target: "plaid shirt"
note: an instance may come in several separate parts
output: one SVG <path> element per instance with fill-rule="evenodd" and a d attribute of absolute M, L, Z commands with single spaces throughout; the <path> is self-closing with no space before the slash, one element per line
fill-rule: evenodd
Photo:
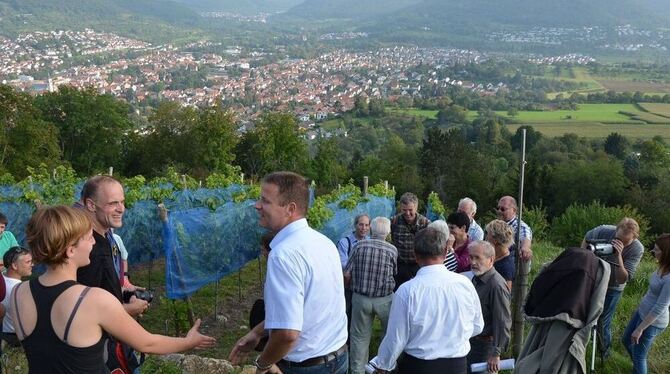
<path fill-rule="evenodd" d="M 427 226 L 431 222 L 424 216 L 418 213 L 413 225 L 408 224 L 402 214 L 398 214 L 391 219 L 391 230 L 392 240 L 398 252 L 398 260 L 401 262 L 412 263 L 416 262 L 414 251 L 414 238 L 416 233 Z"/>
<path fill-rule="evenodd" d="M 395 284 L 394 276 L 397 272 L 397 249 L 391 244 L 382 240 L 376 239 L 365 239 L 359 241 L 353 249 L 347 265 L 345 271 L 351 273 L 351 290 L 356 293 L 369 297 L 382 297 L 390 295 L 393 291 Z"/>
<path fill-rule="evenodd" d="M 521 231 L 520 232 L 520 238 L 522 242 L 525 239 L 532 240 L 532 231 L 530 227 L 523 221 L 521 221 L 521 225 L 519 227 L 519 221 L 517 216 L 511 220 L 506 223 L 512 228 L 514 233 L 513 238 L 513 243 L 510 249 L 510 253 L 515 254 L 517 249 L 516 236 L 517 238 L 517 230 Z"/>

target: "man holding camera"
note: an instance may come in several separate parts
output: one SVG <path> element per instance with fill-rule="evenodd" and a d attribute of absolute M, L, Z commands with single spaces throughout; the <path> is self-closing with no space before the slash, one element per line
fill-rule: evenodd
<path fill-rule="evenodd" d="M 93 235 L 95 243 L 89 255 L 90 261 L 89 265 L 77 269 L 77 281 L 83 285 L 105 289 L 119 299 L 128 314 L 134 317 L 141 316 L 148 308 L 151 295 L 136 294 L 134 290 L 126 290 L 125 295 L 122 289 L 125 276 L 119 247 L 113 236 L 112 230 L 122 226 L 122 219 L 125 212 L 125 196 L 123 187 L 119 181 L 110 176 L 101 175 L 90 178 L 83 186 L 80 199 L 74 206 L 88 211 L 93 227 Z M 125 366 L 132 372 L 138 370 L 143 359 L 138 360 L 131 347 L 125 344 L 110 338 L 106 343 L 107 356 L 106 363 L 111 372 Z"/>
<path fill-rule="evenodd" d="M 609 284 L 604 303 L 603 310 L 598 322 L 599 332 L 601 339 L 601 353 L 603 357 L 608 357 L 611 344 L 611 322 L 627 281 L 632 278 L 639 264 L 644 251 L 644 247 L 639 240 L 639 225 L 634 219 L 626 217 L 621 220 L 617 226 L 609 225 L 601 225 L 587 232 L 581 246 L 586 249 L 592 241 L 611 243 L 612 250 L 604 250 L 602 254 L 597 254 L 604 260 L 611 264 L 612 271 Z"/>

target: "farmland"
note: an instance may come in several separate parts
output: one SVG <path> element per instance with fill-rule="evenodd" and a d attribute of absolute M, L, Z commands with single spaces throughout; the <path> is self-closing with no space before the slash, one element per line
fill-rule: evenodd
<path fill-rule="evenodd" d="M 508 128 L 513 132 L 522 125 L 530 125 L 547 136 L 560 136 L 566 133 L 575 133 L 586 138 L 599 138 L 608 136 L 611 132 L 616 132 L 631 138 L 638 138 L 647 139 L 659 135 L 670 142 L 670 104 L 657 104 L 644 103 L 640 104 L 582 104 L 575 110 L 519 111 L 516 116 L 510 117 L 506 111 L 496 111 L 497 115 L 510 119 L 513 124 L 509 124 Z M 415 116 L 427 119 L 435 119 L 438 111 L 432 110 L 408 109 L 403 110 L 395 109 L 391 112 Z M 467 116 L 468 121 L 475 120 L 479 113 L 470 111 Z"/>
<path fill-rule="evenodd" d="M 568 96 L 574 93 L 585 94 L 597 92 L 613 91 L 618 92 L 640 92 L 647 95 L 662 95 L 670 93 L 670 77 L 667 79 L 661 79 L 657 76 L 648 76 L 641 72 L 614 75 L 602 74 L 591 74 L 586 67 L 571 67 L 560 70 L 558 75 L 552 74 L 552 72 L 545 72 L 543 78 L 553 79 L 581 83 L 584 87 L 573 91 L 555 92 L 547 95 L 551 100 L 560 94 Z"/>

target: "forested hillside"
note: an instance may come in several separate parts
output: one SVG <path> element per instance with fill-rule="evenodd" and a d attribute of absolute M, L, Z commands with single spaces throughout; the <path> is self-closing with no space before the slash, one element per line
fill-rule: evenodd
<path fill-rule="evenodd" d="M 171 36 L 177 33 L 182 35 L 188 34 L 189 29 L 199 24 L 200 16 L 188 7 L 170 0 L 119 0 L 115 1 L 99 0 L 0 0 L 0 34 L 9 35 L 24 31 L 40 30 L 45 31 L 69 29 L 80 29 L 87 27 L 145 39 L 155 39 L 151 36 Z"/>
<path fill-rule="evenodd" d="M 378 19 L 380 25 L 396 25 L 402 27 L 410 25 L 443 29 L 448 29 L 453 23 L 460 24 L 464 23 L 477 28 L 487 27 L 494 28 L 499 25 L 540 26 L 583 26 L 632 24 L 649 26 L 654 25 L 661 26 L 667 23 L 670 12 L 670 3 L 659 0 L 569 0 L 561 1 L 539 0 L 400 0 L 388 1 L 370 0 L 335 2 L 328 0 L 309 0 L 289 11 L 293 14 L 319 18 L 340 18 L 367 19 L 392 13 L 388 18 Z"/>
<path fill-rule="evenodd" d="M 234 0 L 174 0 L 197 11 L 209 12 L 214 11 L 227 12 L 243 14 L 255 14 L 263 12 L 268 13 L 285 11 L 303 2 L 305 0 L 248 0 L 244 1 Z"/>

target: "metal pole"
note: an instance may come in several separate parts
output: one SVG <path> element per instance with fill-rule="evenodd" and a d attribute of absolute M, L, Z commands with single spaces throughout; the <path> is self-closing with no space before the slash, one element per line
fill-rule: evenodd
<path fill-rule="evenodd" d="M 528 282 L 529 262 L 522 260 L 520 255 L 521 243 L 521 232 L 520 227 L 522 218 L 524 186 L 525 166 L 526 162 L 525 158 L 526 150 L 526 129 L 522 130 L 522 143 L 519 186 L 518 206 L 517 215 L 519 229 L 516 230 L 516 236 L 515 240 L 516 246 L 516 276 L 514 281 L 513 300 L 512 304 L 513 308 L 513 353 L 516 358 L 519 354 L 523 345 L 524 337 L 523 305 L 528 291 Z"/>
<path fill-rule="evenodd" d="M 363 179 L 363 196 L 367 196 L 368 192 L 369 178 L 368 176 L 364 176 Z"/>

